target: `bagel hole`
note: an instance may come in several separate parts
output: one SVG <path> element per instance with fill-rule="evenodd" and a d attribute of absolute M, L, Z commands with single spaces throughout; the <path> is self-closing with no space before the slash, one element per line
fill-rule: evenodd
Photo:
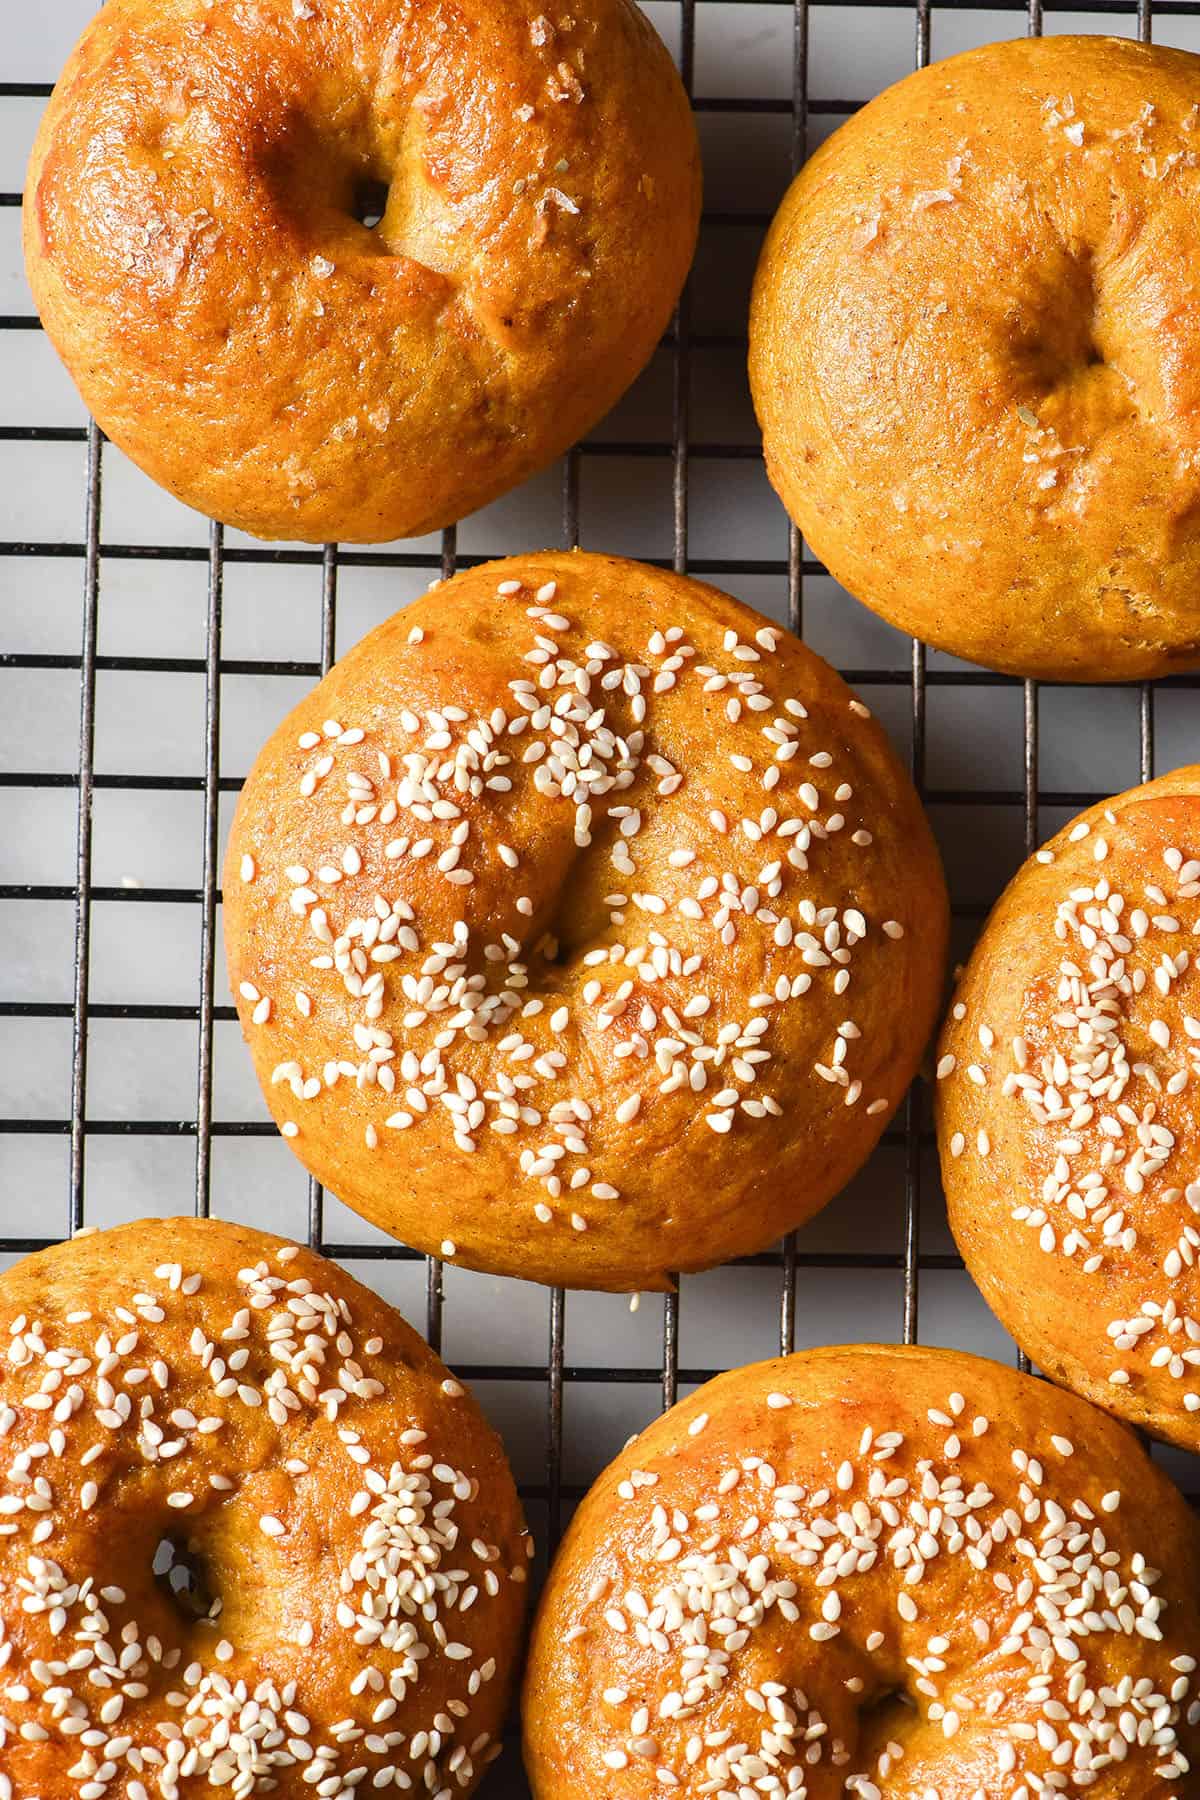
<path fill-rule="evenodd" d="M 559 937 L 554 930 L 547 930 L 534 947 L 534 955 L 539 956 L 546 965 L 557 965 L 566 962 L 566 953 Z"/>
<path fill-rule="evenodd" d="M 201 1620 L 215 1621 L 221 1610 L 221 1599 L 216 1595 L 206 1562 L 194 1541 L 178 1536 L 164 1536 L 159 1542 L 152 1561 L 152 1570 L 157 1584 L 169 1597 L 178 1612 L 191 1623 Z"/>
<path fill-rule="evenodd" d="M 1024 357 L 1036 387 L 1047 395 L 1069 387 L 1089 371 L 1106 367 L 1106 356 L 1087 331 L 1071 341 L 1055 340 L 1034 340 L 1024 346 Z"/>
<path fill-rule="evenodd" d="M 904 1687 L 898 1685 L 883 1689 L 872 1696 L 861 1709 L 860 1720 L 869 1724 L 887 1720 L 898 1712 L 914 1713 L 917 1709 L 915 1701 Z"/>
<path fill-rule="evenodd" d="M 1092 252 L 1073 244 L 1062 246 L 1022 273 L 1023 296 L 1008 315 L 1012 347 L 1017 360 L 1024 365 L 1035 387 L 1047 394 L 1069 387 L 1092 371 L 1109 366 L 1100 339 L 1104 337 L 1103 315 L 1099 306 L 1097 277 Z"/>
<path fill-rule="evenodd" d="M 912 1723 L 919 1710 L 913 1697 L 902 1685 L 885 1687 L 870 1697 L 860 1710 L 858 1723 L 861 1744 L 874 1747 L 904 1733 Z"/>
<path fill-rule="evenodd" d="M 351 208 L 352 216 L 367 229 L 374 230 L 380 225 L 386 213 L 389 191 L 387 182 L 366 176 L 355 185 Z"/>

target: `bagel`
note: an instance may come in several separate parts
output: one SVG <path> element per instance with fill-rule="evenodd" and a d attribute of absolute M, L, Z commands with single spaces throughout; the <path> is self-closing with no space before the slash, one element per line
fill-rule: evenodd
<path fill-rule="evenodd" d="M 1123 1427 L 1028 1376 L 956 1352 L 863 1346 L 819 1350 L 720 1375 L 642 1432 L 603 1474 L 577 1511 L 549 1578 L 533 1633 L 523 1704 L 526 1758 L 535 1800 L 641 1800 L 664 1792 L 684 1800 L 836 1800 L 1022 1800 L 1085 1791 L 1095 1800 L 1181 1800 L 1195 1792 L 1200 1527 L 1176 1490 Z"/>
<path fill-rule="evenodd" d="M 313 1252 L 238 1225 L 186 1218 L 124 1225 L 32 1255 L 0 1276 L 5 1355 L 0 1374 L 0 1668 L 0 1793 L 4 1800 L 199 1800 L 204 1797 L 354 1800 L 378 1791 L 459 1800 L 496 1753 L 519 1653 L 530 1542 L 502 1448 L 470 1397 L 392 1308 Z"/>
<path fill-rule="evenodd" d="M 1152 677 L 1200 665 L 1200 146 L 1200 57 L 1095 34 L 990 44 L 920 70 L 872 101 L 819 148 L 786 194 L 767 239 L 754 286 L 750 327 L 750 374 L 771 481 L 814 553 L 850 592 L 896 626 L 960 657 L 1017 675 L 1090 682 Z"/>
<path fill-rule="evenodd" d="M 269 1108 L 304 1164 L 348 1204 L 409 1244 L 478 1269 L 581 1287 L 663 1289 L 673 1272 L 760 1249 L 823 1206 L 863 1162 L 908 1087 L 940 1002 L 948 910 L 937 853 L 915 792 L 877 724 L 835 673 L 790 635 L 711 587 L 616 558 L 549 551 L 471 568 L 364 638 L 278 728 L 244 784 L 223 873 L 224 923 L 231 986 Z"/>
<path fill-rule="evenodd" d="M 442 528 L 516 485 L 586 432 L 625 390 L 656 348 L 685 278 L 699 225 L 699 154 L 687 99 L 664 45 L 630 0 L 585 0 L 549 15 L 511 0 L 154 0 L 109 0 L 85 30 L 52 98 L 35 144 L 26 189 L 24 228 L 27 274 L 48 334 L 103 430 L 148 474 L 186 503 L 264 539 L 381 541 Z"/>
<path fill-rule="evenodd" d="M 938 1137 L 950 1222 L 971 1274 L 1003 1324 L 1041 1368 L 1102 1406 L 1193 1451 L 1200 1451 L 1200 1039 L 1200 979 L 1196 960 L 1200 927 L 1200 768 L 1191 766 L 1092 808 L 1057 834 L 1014 878 L 987 923 L 961 980 L 939 1047 L 937 1094 Z"/>

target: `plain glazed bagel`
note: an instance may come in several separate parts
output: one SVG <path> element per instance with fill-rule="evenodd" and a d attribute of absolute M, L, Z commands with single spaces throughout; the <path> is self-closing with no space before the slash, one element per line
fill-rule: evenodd
<path fill-rule="evenodd" d="M 631 1441 L 582 1502 L 552 1569 L 533 1634 L 523 1704 L 526 1757 L 535 1799 L 806 1800 L 1029 1800 L 1085 1792 L 1095 1800 L 1187 1800 L 1196 1790 L 1200 1527 L 1176 1490 L 1124 1429 L 1077 1400 L 1013 1371 L 957 1352 L 851 1346 L 817 1351 L 738 1370 L 710 1382 Z"/>
<path fill-rule="evenodd" d="M 586 0 L 549 12 L 503 0 L 109 0 L 83 35 L 54 93 L 33 152 L 25 203 L 26 264 L 38 309 L 54 344 L 104 431 L 146 472 L 185 502 L 266 539 L 386 541 L 442 527 L 514 486 L 591 427 L 635 378 L 666 327 L 690 261 L 699 221 L 699 158 L 688 102 L 664 46 L 631 0 Z"/>
<path fill-rule="evenodd" d="M 1064 829 L 1017 874 L 991 915 L 962 978 L 938 1049 L 938 1136 L 950 1221 L 969 1270 L 999 1319 L 1041 1368 L 1094 1401 L 1164 1438 L 1200 1452 L 1200 943 L 1200 767 L 1186 768 L 1092 808 Z"/>
<path fill-rule="evenodd" d="M 377 1792 L 462 1800 L 496 1752 L 520 1645 L 530 1541 L 501 1446 L 471 1399 L 405 1322 L 372 1293 L 311 1251 L 236 1225 L 175 1218 L 122 1226 L 33 1255 L 0 1276 L 0 1439 L 5 1447 L 0 1485 L 0 1794 L 9 1800 L 240 1800 L 270 1792 L 282 1800 L 358 1800 Z"/>
<path fill-rule="evenodd" d="M 835 673 L 790 635 L 711 587 L 614 557 L 550 552 L 479 566 L 437 588 L 362 640 L 283 723 L 262 752 L 241 794 L 224 868 L 224 922 L 231 986 L 270 1110 L 303 1162 L 344 1201 L 405 1242 L 474 1268 L 576 1286 L 662 1289 L 673 1270 L 701 1268 L 763 1247 L 823 1206 L 865 1160 L 910 1082 L 941 998 L 947 906 L 940 865 L 919 801 L 882 731 Z"/>
<path fill-rule="evenodd" d="M 771 228 L 755 283 L 749 366 L 771 480 L 814 552 L 853 594 L 900 628 L 967 659 L 1019 675 L 1093 681 L 1159 676 L 1200 662 L 1200 57 L 1117 38 L 1058 36 L 989 45 L 923 69 L 876 98 L 822 145 L 792 185 Z"/>

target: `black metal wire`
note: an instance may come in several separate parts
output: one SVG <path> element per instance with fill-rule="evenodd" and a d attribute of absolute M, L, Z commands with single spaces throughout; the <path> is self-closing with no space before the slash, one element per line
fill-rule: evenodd
<path fill-rule="evenodd" d="M 557 1548 L 563 1527 L 563 1477 L 566 1293 L 560 1286 L 550 1290 L 549 1301 L 546 1381 L 546 1448 L 545 1459 L 547 1479 L 546 1554 L 551 1558 Z M 562 498 L 564 547 L 571 550 L 580 544 L 580 452 L 577 446 L 564 459 Z"/>
<path fill-rule="evenodd" d="M 439 550 L 228 545 L 215 525 L 206 545 L 108 543 L 102 532 L 103 437 L 95 426 L 0 425 L 0 442 L 86 444 L 86 510 L 81 541 L 0 541 L 0 564 L 34 558 L 78 559 L 82 566 L 82 634 L 79 654 L 0 653 L 0 669 L 78 672 L 80 686 L 78 766 L 69 772 L 32 769 L 0 774 L 0 787 L 75 790 L 77 797 L 74 883 L 0 885 L 1 899 L 74 903 L 74 987 L 70 1001 L 4 1001 L 0 1017 L 72 1020 L 71 1092 L 67 1118 L 0 1118 L 0 1134 L 62 1136 L 69 1142 L 67 1231 L 83 1223 L 88 1138 L 195 1137 L 195 1208 L 208 1211 L 217 1139 L 274 1136 L 268 1120 L 228 1121 L 213 1117 L 214 1027 L 235 1022 L 235 1008 L 215 999 L 221 802 L 242 784 L 220 772 L 221 687 L 227 675 L 317 680 L 335 660 L 339 569 L 368 568 L 424 572 L 432 579 L 487 560 L 483 554 L 459 552 L 454 530 L 445 533 Z M 1026 854 L 1036 848 L 1045 811 L 1076 811 L 1105 797 L 1100 792 L 1042 788 L 1039 767 L 1041 696 L 1066 684 L 1024 682 L 983 670 L 928 666 L 925 648 L 914 641 L 906 666 L 853 668 L 842 671 L 859 688 L 908 690 L 910 761 L 915 783 L 928 806 L 1020 809 Z M 689 475 L 693 462 L 740 463 L 760 457 L 756 442 L 693 440 L 690 415 L 695 351 L 745 349 L 745 333 L 694 331 L 688 288 L 661 347 L 671 358 L 671 436 L 647 441 L 597 440 L 578 446 L 563 460 L 563 541 L 580 543 L 582 473 L 591 462 L 614 457 L 671 461 L 672 551 L 659 565 L 713 579 L 759 577 L 786 580 L 788 625 L 803 633 L 806 583 L 826 573 L 791 529 L 785 558 L 691 557 L 689 549 Z M 607 1383 L 657 1390 L 663 1406 L 716 1371 L 680 1362 L 681 1291 L 664 1297 L 660 1362 L 620 1369 L 566 1361 L 567 1295 L 555 1288 L 548 1293 L 546 1364 L 484 1363 L 461 1370 L 472 1381 L 542 1383 L 545 1387 L 545 1480 L 523 1488 L 527 1503 L 544 1509 L 544 1536 L 552 1550 L 580 1489 L 564 1479 L 564 1443 L 572 1385 Z M 736 1260 L 736 1266 L 779 1272 L 779 1347 L 786 1354 L 795 1345 L 804 1278 L 826 1270 L 885 1272 L 901 1278 L 901 1336 L 910 1343 L 920 1335 L 920 1276 L 963 1269 L 958 1255 L 922 1248 L 922 1165 L 933 1149 L 925 1092 L 918 1082 L 882 1142 L 903 1155 L 903 1233 L 899 1251 L 815 1251 L 791 1233 L 777 1249 Z M 95 770 L 96 676 L 107 672 L 202 674 L 206 693 L 202 773 L 159 776 Z M 175 902 L 200 908 L 199 981 L 196 1001 L 184 1005 L 90 1002 L 91 929 L 96 905 Z M 88 1113 L 89 1025 L 108 1020 L 195 1022 L 197 1030 L 196 1116 L 183 1120 L 104 1119 Z M 93 884 L 93 800 L 97 791 L 203 794 L 203 851 L 200 887 L 112 888 Z M 98 649 L 102 566 L 123 561 L 208 564 L 208 595 L 204 657 L 101 655 Z M 1023 711 L 1023 769 L 1019 788 L 958 789 L 926 781 L 929 692 L 1019 687 Z M 321 569 L 320 654 L 316 659 L 228 658 L 221 653 L 222 600 L 226 569 L 246 565 Z M 782 96 L 692 96 L 701 115 L 789 116 L 793 172 L 806 158 L 811 123 L 852 115 L 860 100 L 809 93 L 810 0 L 767 0 L 791 8 L 791 92 Z M 419 1254 L 398 1243 L 344 1243 L 327 1235 L 323 1189 L 309 1179 L 308 1240 L 327 1254 L 353 1261 L 418 1263 Z M 1154 17 L 1200 16 L 1198 0 L 1071 0 L 1055 14 L 1087 13 L 1133 23 L 1140 39 L 1150 41 Z M 1140 780 L 1155 771 L 1156 691 L 1200 692 L 1200 674 L 1138 685 Z M 870 5 L 912 13 L 917 67 L 931 59 L 935 0 L 832 0 L 847 12 Z M 443 1342 L 447 1314 L 443 1263 L 429 1256 L 426 1265 L 426 1334 L 436 1348 Z M 710 0 L 679 0 L 681 74 L 692 94 L 697 31 Z M 1021 15 L 1031 35 L 1043 29 L 1044 0 L 956 0 L 957 9 Z M 769 215 L 707 210 L 703 232 L 761 231 Z M 0 1237 L 0 1254 L 21 1254 L 54 1240 L 33 1234 Z M 0 82 L 0 98 L 45 98 L 50 84 Z M 0 314 L 0 330 L 39 331 L 35 317 Z M 956 918 L 977 922 L 985 909 L 976 904 L 955 907 Z M 17 206 L 21 196 L 0 192 L 0 209 Z"/>
<path fill-rule="evenodd" d="M 220 743 L 221 686 L 220 659 L 224 571 L 224 531 L 215 522 L 210 526 L 205 678 L 204 811 L 202 868 L 195 1179 L 195 1211 L 205 1217 L 210 1211 L 212 1126 L 215 957 L 219 872 Z"/>
<path fill-rule="evenodd" d="M 810 109 L 808 82 L 810 35 L 809 0 L 795 0 L 792 37 L 792 124 L 790 167 L 793 178 L 807 158 Z M 795 1346 L 797 1250 L 795 1231 L 785 1236 L 783 1252 L 784 1262 L 780 1309 L 779 1342 L 781 1355 L 790 1354 Z M 788 529 L 787 600 L 788 627 L 801 638 L 804 630 L 804 562 L 802 537 L 796 526 L 789 521 Z"/>
<path fill-rule="evenodd" d="M 86 503 L 86 551 L 84 575 L 80 697 L 75 908 L 73 1023 L 69 1182 L 67 1225 L 68 1237 L 84 1223 L 85 1131 L 88 1042 L 95 718 L 100 566 L 99 549 L 102 445 L 96 425 L 89 426 Z"/>
<path fill-rule="evenodd" d="M 1039 793 L 1039 743 L 1040 709 L 1037 683 L 1028 679 L 1023 687 L 1024 843 L 1025 857 L 1032 855 L 1040 840 Z M 1028 36 L 1041 36 L 1044 24 L 1042 0 L 1028 0 Z M 1030 1360 L 1023 1351 L 1017 1350 L 1017 1367 L 1027 1374 L 1031 1367 Z"/>
<path fill-rule="evenodd" d="M 321 650 L 319 672 L 321 676 L 329 672 L 335 659 L 336 647 L 336 617 L 338 570 L 339 559 L 337 546 L 330 544 L 325 546 L 322 561 Z M 324 1190 L 322 1184 L 311 1174 L 308 1179 L 308 1235 L 311 1246 L 319 1246 L 324 1234 Z"/>
<path fill-rule="evenodd" d="M 688 573 L 688 508 L 690 459 L 695 447 L 690 442 L 690 394 L 691 372 L 690 348 L 691 282 L 689 278 L 681 295 L 675 318 L 672 381 L 672 447 L 673 569 L 680 574 Z M 665 1411 L 675 1403 L 678 1392 L 678 1351 L 680 1316 L 680 1290 L 676 1283 L 663 1299 L 661 1382 L 662 1407 Z M 680 12 L 679 68 L 689 101 L 694 100 L 696 21 L 694 0 L 679 0 Z"/>
<path fill-rule="evenodd" d="M 902 1341 L 906 1344 L 916 1343 L 919 1335 L 919 1299 L 922 1155 L 922 1123 L 925 1087 L 919 1075 L 914 1081 L 905 1100 L 904 1245 L 902 1313 Z M 930 799 L 926 789 L 927 661 L 925 645 L 915 637 L 911 643 L 910 773 L 924 804 Z M 918 0 L 915 9 L 915 66 L 922 69 L 929 63 L 931 46 L 931 0 Z"/>
<path fill-rule="evenodd" d="M 444 1268 L 440 1258 L 430 1255 L 426 1259 L 426 1338 L 432 1348 L 440 1353 L 443 1342 L 445 1298 Z M 440 579 L 444 581 L 453 577 L 458 566 L 457 529 L 452 526 L 442 532 L 440 563 Z"/>

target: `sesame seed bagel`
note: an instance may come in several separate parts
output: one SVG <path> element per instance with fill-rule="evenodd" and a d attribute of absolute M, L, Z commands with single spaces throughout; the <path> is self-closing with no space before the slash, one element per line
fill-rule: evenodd
<path fill-rule="evenodd" d="M 148 474 L 187 504 L 263 538 L 376 542 L 428 532 L 482 506 L 552 459 L 610 408 L 654 351 L 682 287 L 699 225 L 698 147 L 687 99 L 665 47 L 631 0 L 583 0 L 551 15 L 509 0 L 110 0 L 87 27 L 53 95 L 33 151 L 25 199 L 25 265 L 43 323 L 90 409 L 111 438 Z"/>
<path fill-rule="evenodd" d="M 460 1800 L 495 1754 L 520 1646 L 529 1540 L 502 1447 L 469 1396 L 396 1312 L 315 1252 L 237 1225 L 187 1218 L 128 1224 L 32 1255 L 0 1276 L 0 1312 L 7 1354 L 0 1375 L 0 1667 L 0 1793 L 4 1800 L 239 1800 L 270 1792 L 284 1800 L 347 1800 L 378 1791 Z"/>
<path fill-rule="evenodd" d="M 701 1268 L 762 1247 L 819 1209 L 862 1164 L 909 1084 L 941 997 L 947 906 L 937 853 L 914 790 L 877 724 L 833 671 L 790 635 L 711 587 L 609 556 L 547 551 L 463 572 L 364 638 L 284 722 L 261 754 L 241 794 L 224 869 L 224 916 L 231 985 L 269 1107 L 304 1164 L 347 1203 L 410 1244 L 480 1269 L 587 1288 L 664 1288 L 672 1270 Z"/>
<path fill-rule="evenodd" d="M 1200 768 L 1191 766 L 1084 812 L 1021 869 L 990 916 L 958 987 L 938 1052 L 938 1137 L 951 1226 L 970 1270 L 993 1310 L 1039 1367 L 1099 1404 L 1162 1437 L 1200 1452 L 1200 963 Z"/>
<path fill-rule="evenodd" d="M 764 248 L 751 305 L 750 372 L 771 481 L 814 552 L 849 591 L 893 624 L 965 659 L 1024 676 L 1093 681 L 1151 677 L 1200 664 L 1200 328 L 1195 271 L 1200 258 L 1200 57 L 1092 34 L 996 43 L 924 68 L 870 102 L 817 150 L 785 196 Z"/>
<path fill-rule="evenodd" d="M 523 1703 L 526 1755 L 535 1800 L 647 1800 L 666 1791 L 684 1800 L 838 1800 L 1024 1800 L 1086 1790 L 1094 1800 L 1183 1800 L 1195 1792 L 1200 1527 L 1178 1493 L 1125 1430 L 1081 1402 L 1011 1370 L 951 1351 L 858 1346 L 814 1351 L 721 1375 L 644 1430 L 609 1467 L 579 1507 L 550 1575 L 533 1633 Z"/>

